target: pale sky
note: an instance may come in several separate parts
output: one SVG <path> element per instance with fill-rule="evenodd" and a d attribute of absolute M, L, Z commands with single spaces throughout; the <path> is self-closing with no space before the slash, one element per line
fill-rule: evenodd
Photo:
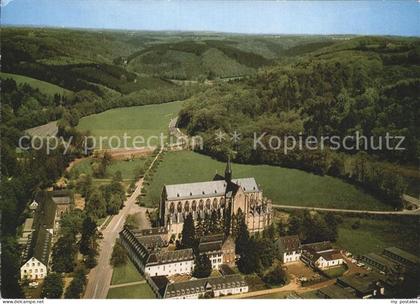
<path fill-rule="evenodd" d="M 146 0 L 142 1 L 128 0 L 7 0 L 2 2 L 1 19 L 2 24 L 90 28 L 157 30 L 212 31 L 223 32 L 287 34 L 350 34 L 420 36 L 420 1 L 266 1 L 238 0 L 226 1 L 174 0 L 158 1 Z"/>

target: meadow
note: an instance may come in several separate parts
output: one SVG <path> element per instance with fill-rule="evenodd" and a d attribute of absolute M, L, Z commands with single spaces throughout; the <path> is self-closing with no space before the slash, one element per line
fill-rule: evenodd
<path fill-rule="evenodd" d="M 115 285 L 128 283 L 144 281 L 144 278 L 139 272 L 131 261 L 132 260 L 128 259 L 126 264 L 121 266 L 115 267 L 114 267 L 112 275 L 111 284 L 111 285 Z"/>
<path fill-rule="evenodd" d="M 250 177 L 255 177 L 259 187 L 264 191 L 264 196 L 272 200 L 274 204 L 318 207 L 371 210 L 386 210 L 390 208 L 355 186 L 333 177 L 316 175 L 299 170 L 266 165 L 255 165 L 233 164 L 233 178 Z M 211 180 L 216 173 L 223 174 L 225 169 L 225 163 L 217 161 L 207 156 L 189 151 L 167 152 L 153 176 L 153 180 L 147 188 L 143 203 L 148 206 L 157 206 L 163 185 L 182 183 L 206 181 Z"/>
<path fill-rule="evenodd" d="M 145 282 L 139 284 L 127 286 L 112 288 L 109 289 L 107 297 L 109 299 L 152 299 L 156 298 L 156 297 L 149 285 Z"/>
<path fill-rule="evenodd" d="M 136 158 L 132 160 L 112 160 L 111 164 L 107 167 L 105 179 L 110 179 L 117 171 L 121 172 L 123 180 L 131 180 L 135 177 L 135 173 L 136 169 L 144 165 L 146 158 Z M 86 158 L 75 165 L 71 170 L 72 174 L 77 172 L 77 175 L 82 174 L 82 173 L 92 175 L 92 164 L 94 160 L 90 158 Z"/>
<path fill-rule="evenodd" d="M 5 79 L 10 78 L 15 80 L 17 84 L 21 84 L 26 83 L 30 85 L 32 87 L 37 89 L 41 92 L 47 95 L 53 96 L 54 94 L 67 95 L 72 93 L 71 91 L 58 86 L 48 82 L 43 81 L 33 78 L 21 75 L 14 74 L 8 73 L 0 72 L 0 77 L 1 79 Z"/>
<path fill-rule="evenodd" d="M 420 228 L 417 221 L 417 225 L 407 222 L 405 216 L 397 216 L 390 220 L 368 219 L 361 219 L 349 217 L 345 217 L 343 223 L 339 225 L 338 232 L 338 238 L 336 245 L 349 251 L 354 255 L 362 255 L 372 252 L 380 254 L 384 248 L 395 246 L 413 253 L 414 254 L 420 254 L 420 246 L 418 242 L 420 235 Z M 356 222 L 360 222 L 359 227 L 355 229 L 351 226 Z"/>
<path fill-rule="evenodd" d="M 118 136 L 123 144 L 124 133 L 128 137 L 127 144 L 128 147 L 133 147 L 133 138 L 137 136 L 141 136 L 146 140 L 152 136 L 158 136 L 162 134 L 166 136 L 168 132 L 168 126 L 170 119 L 176 117 L 182 105 L 182 100 L 170 103 L 120 108 L 106 111 L 99 114 L 90 115 L 81 119 L 77 128 L 82 131 L 86 131 L 90 130 L 91 134 L 96 137 L 97 141 L 96 147 L 100 149 L 99 140 L 100 136 L 109 138 L 112 136 Z M 112 139 L 109 143 L 108 140 L 102 141 L 102 148 L 109 148 L 111 143 L 112 147 L 116 148 L 118 143 L 116 139 Z M 159 140 L 154 139 L 149 142 L 154 146 L 158 145 Z M 145 146 L 145 143 L 138 143 L 135 146 Z"/>

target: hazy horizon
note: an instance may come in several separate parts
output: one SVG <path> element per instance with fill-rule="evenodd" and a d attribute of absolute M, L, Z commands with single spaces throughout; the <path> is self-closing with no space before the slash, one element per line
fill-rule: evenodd
<path fill-rule="evenodd" d="M 197 32 L 258 35 L 382 35 L 405 36 L 420 36 L 420 3 L 416 1 L 241 1 L 194 1 L 172 0 L 167 1 L 101 0 L 78 0 L 68 1 L 46 0 L 33 1 L 29 0 L 9 0 L 3 2 L 1 12 L 2 26 L 33 27 L 46 27 L 76 29 L 169 32 Z"/>

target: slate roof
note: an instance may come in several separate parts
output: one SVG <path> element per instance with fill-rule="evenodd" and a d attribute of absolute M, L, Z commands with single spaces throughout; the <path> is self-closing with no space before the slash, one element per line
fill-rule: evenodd
<path fill-rule="evenodd" d="M 420 265 L 420 257 L 405 251 L 399 248 L 395 247 L 389 247 L 384 250 L 384 254 L 386 254 L 386 252 L 396 255 L 414 264 Z"/>
<path fill-rule="evenodd" d="M 302 245 L 302 249 L 311 250 L 318 252 L 318 251 L 322 251 L 330 249 L 332 249 L 332 246 L 330 241 L 324 241 L 322 242 L 310 243 Z"/>
<path fill-rule="evenodd" d="M 224 234 L 209 234 L 211 235 L 206 235 L 201 237 L 200 239 L 200 243 L 209 242 L 219 241 L 223 241 L 225 237 L 224 238 Z"/>
<path fill-rule="evenodd" d="M 403 266 L 398 263 L 391 260 L 375 253 L 371 253 L 363 255 L 361 259 L 367 264 L 369 264 L 374 267 L 375 267 L 375 265 L 371 265 L 371 261 L 372 261 L 379 264 L 383 266 L 388 270 L 386 271 L 397 271 Z"/>
<path fill-rule="evenodd" d="M 132 232 L 137 236 L 144 236 L 153 235 L 166 234 L 168 233 L 168 229 L 165 227 L 153 227 L 155 228 L 143 229 L 132 229 Z"/>
<path fill-rule="evenodd" d="M 138 237 L 136 236 L 138 241 L 145 247 L 149 249 L 156 248 L 160 248 L 165 247 L 166 243 L 162 238 L 161 236 L 157 235 L 153 235 L 149 236 L 142 236 Z"/>
<path fill-rule="evenodd" d="M 164 297 L 169 298 L 193 294 L 202 293 L 213 290 L 213 291 L 236 287 L 244 287 L 248 285 L 239 274 L 233 274 L 235 275 L 230 275 L 218 277 L 212 277 L 181 282 L 177 282 L 169 284 L 167 286 Z"/>
<path fill-rule="evenodd" d="M 213 234 L 201 237 L 199 245 L 199 252 L 201 253 L 205 253 L 217 251 L 221 251 L 224 243 L 225 241 L 225 235 L 223 234 Z"/>
<path fill-rule="evenodd" d="M 301 248 L 301 245 L 299 237 L 296 235 L 290 235 L 292 236 L 287 236 L 281 237 L 277 240 L 276 240 L 275 244 L 282 252 L 286 252 L 297 251 Z"/>
<path fill-rule="evenodd" d="M 37 197 L 38 207 L 35 213 L 32 228 L 34 230 L 28 240 L 27 245 L 23 252 L 22 259 L 22 264 L 26 263 L 28 259 L 34 257 L 47 266 L 50 251 L 51 249 L 52 234 L 47 230 L 53 230 L 56 210 L 56 205 L 49 195 L 45 192 L 41 192 Z"/>
<path fill-rule="evenodd" d="M 331 250 L 321 251 L 317 252 L 318 255 L 322 257 L 327 261 L 334 260 L 342 258 L 342 257 L 339 250 L 333 249 L 329 249 Z"/>
<path fill-rule="evenodd" d="M 52 234 L 45 229 L 40 229 L 33 233 L 32 237 L 29 241 L 28 247 L 24 249 L 23 255 L 22 264 L 25 264 L 30 258 L 34 257 L 45 265 L 48 265 L 48 261 L 51 248 Z"/>
<path fill-rule="evenodd" d="M 189 261 L 194 259 L 193 251 L 190 247 L 189 249 L 185 249 L 172 251 L 163 251 L 151 253 L 150 254 L 147 260 L 147 266 L 152 265 L 156 265 L 172 263 L 177 262 Z"/>
<path fill-rule="evenodd" d="M 24 232 L 32 231 L 33 229 L 34 218 L 27 218 L 24 223 L 23 233 Z"/>
<path fill-rule="evenodd" d="M 218 196 L 224 196 L 228 193 L 234 193 L 236 187 L 241 187 L 246 192 L 259 192 L 259 189 L 254 178 L 243 178 L 239 179 L 233 179 L 231 184 L 224 180 L 217 180 L 202 182 L 179 184 L 169 185 L 165 185 L 164 189 L 168 200 L 187 199 L 191 199 L 211 197 Z"/>
<path fill-rule="evenodd" d="M 50 192 L 51 195 L 53 200 L 56 204 L 70 204 L 72 195 L 70 191 L 66 190 L 55 190 Z"/>
<path fill-rule="evenodd" d="M 383 281 L 383 276 L 373 272 L 367 273 L 358 273 L 350 275 L 337 278 L 337 284 L 350 287 L 360 294 L 370 294 L 373 290 L 377 288 L 377 283 Z"/>
<path fill-rule="evenodd" d="M 223 243 L 222 241 L 214 241 L 210 242 L 200 243 L 198 248 L 200 253 L 206 253 L 210 252 L 219 251 L 222 249 Z"/>
<path fill-rule="evenodd" d="M 235 274 L 235 273 L 228 265 L 224 264 L 223 264 L 219 266 L 219 270 L 222 275 L 225 276 Z"/>
<path fill-rule="evenodd" d="M 319 293 L 326 297 L 326 298 L 333 299 L 353 299 L 357 298 L 357 297 L 354 291 L 349 287 L 341 287 L 338 285 L 334 284 L 334 285 L 329 286 L 319 289 Z"/>
<path fill-rule="evenodd" d="M 156 286 L 158 290 L 158 292 L 161 298 L 163 298 L 165 293 L 166 287 L 170 282 L 166 276 L 152 276 L 150 278 Z"/>

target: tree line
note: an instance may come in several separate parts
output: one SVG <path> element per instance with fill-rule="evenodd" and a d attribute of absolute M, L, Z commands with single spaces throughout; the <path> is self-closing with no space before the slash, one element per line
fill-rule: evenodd
<path fill-rule="evenodd" d="M 362 45 L 370 45 L 371 41 L 367 38 L 357 38 L 338 46 L 324 48 L 288 63 L 282 62 L 263 69 L 254 77 L 225 84 L 219 84 L 192 97 L 184 103 L 178 122 L 180 127 L 185 128 L 190 135 L 201 135 L 204 140 L 204 153 L 225 161 L 228 150 L 236 150 L 236 162 L 257 164 L 262 163 L 300 169 L 320 174 L 334 175 L 360 185 L 396 208 L 401 208 L 401 195 L 405 189 L 405 181 L 397 174 L 387 169 L 387 162 L 417 166 L 420 153 L 420 131 L 417 119 L 420 114 L 420 102 L 417 91 L 420 81 L 417 65 L 420 57 L 418 40 L 392 42 L 402 46 L 391 51 L 391 44 L 384 38 L 384 46 L 364 49 Z M 368 138 L 373 137 L 377 146 L 378 137 L 387 134 L 405 136 L 404 151 L 367 147 L 366 151 L 328 148 L 314 150 L 304 147 L 283 153 L 284 143 L 280 143 L 280 149 L 265 149 L 259 145 L 254 148 L 254 134 L 265 134 L 261 141 L 267 148 L 271 136 L 305 138 L 310 135 L 319 138 L 323 136 L 354 136 L 356 132 Z M 217 140 L 214 135 L 219 129 L 230 135 L 235 131 L 241 134 L 241 140 L 235 143 Z M 394 55 L 409 53 L 411 59 L 404 63 L 389 62 L 383 59 L 390 54 Z"/>

